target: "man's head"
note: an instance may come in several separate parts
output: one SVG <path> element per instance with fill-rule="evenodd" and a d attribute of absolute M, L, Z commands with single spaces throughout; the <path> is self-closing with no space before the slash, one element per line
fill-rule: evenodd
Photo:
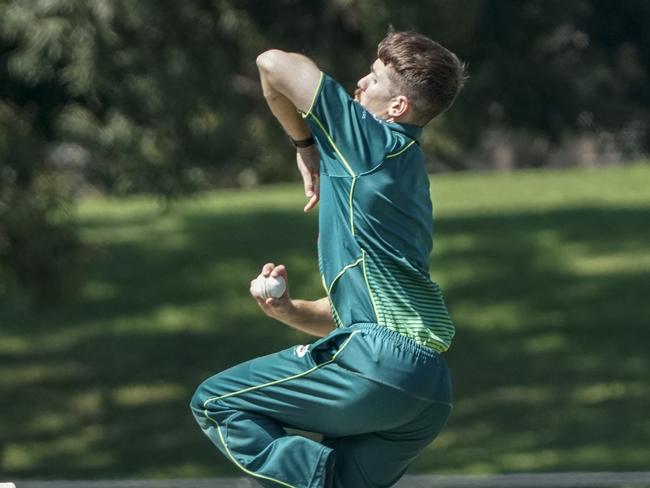
<path fill-rule="evenodd" d="M 451 106 L 466 79 L 465 67 L 453 53 L 425 36 L 412 32 L 390 32 L 378 45 L 377 58 L 371 66 L 371 72 L 358 82 L 355 97 L 365 108 L 376 116 L 389 121 L 404 122 L 422 126 Z"/>

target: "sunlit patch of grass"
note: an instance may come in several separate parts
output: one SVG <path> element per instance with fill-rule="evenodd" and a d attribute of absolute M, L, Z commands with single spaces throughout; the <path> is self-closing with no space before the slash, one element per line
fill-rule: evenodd
<path fill-rule="evenodd" d="M 572 391 L 572 401 L 578 404 L 586 404 L 586 405 L 603 403 L 608 401 L 632 398 L 644 399 L 650 397 L 650 385 L 646 382 L 639 381 L 629 382 L 622 382 L 621 381 L 606 383 L 597 383 L 590 385 L 585 385 Z"/>
<path fill-rule="evenodd" d="M 434 199 L 434 213 L 440 216 L 453 215 L 499 214 L 505 211 L 532 211 L 536 212 L 565 207 L 603 204 L 609 207 L 647 206 L 649 203 L 648 184 L 650 161 L 640 161 L 636 164 L 624 167 L 613 166 L 601 168 L 574 168 L 553 170 L 543 169 L 533 169 L 508 173 L 498 172 L 453 173 L 432 176 L 432 192 Z"/>
<path fill-rule="evenodd" d="M 179 385 L 169 384 L 146 384 L 142 385 L 132 385 L 122 386 L 114 390 L 112 394 L 114 400 L 117 405 L 130 407 L 137 406 L 150 406 L 155 407 L 157 403 L 179 400 L 184 396 L 186 392 L 185 388 Z"/>
<path fill-rule="evenodd" d="M 635 273 L 641 271 L 645 271 L 650 273 L 650 250 L 640 250 L 636 252 L 616 252 L 605 254 L 584 253 L 584 254 L 576 257 L 570 261 L 574 273 L 581 276 L 602 276 L 619 274 L 624 273 Z"/>
<path fill-rule="evenodd" d="M 569 347 L 568 341 L 565 335 L 558 333 L 544 333 L 544 334 L 533 336 L 522 341 L 522 349 L 531 354 L 542 354 L 560 351 L 567 351 Z"/>
<path fill-rule="evenodd" d="M 3 372 L 0 376 L 0 385 L 4 387 L 11 387 L 33 383 L 43 383 L 62 379 L 69 380 L 78 380 L 82 379 L 87 375 L 82 364 L 67 361 L 63 361 L 53 364 L 35 364 L 7 366 L 3 367 Z"/>
<path fill-rule="evenodd" d="M 108 453 L 95 449 L 96 444 L 106 435 L 100 426 L 88 426 L 73 435 L 61 435 L 55 443 L 44 441 L 29 441 L 21 443 L 10 443 L 5 446 L 4 451 L 3 464 L 7 470 L 18 473 L 30 471 L 50 461 L 48 460 L 69 456 L 74 458 L 78 463 L 83 463 L 84 469 L 105 467 L 113 461 L 112 456 Z"/>
<path fill-rule="evenodd" d="M 505 303 L 495 302 L 491 304 L 482 304 L 462 303 L 454 306 L 453 310 L 456 316 L 460 316 L 464 318 L 462 324 L 459 323 L 457 333 L 462 334 L 464 330 L 470 329 L 474 329 L 486 331 L 491 330 L 495 333 L 499 331 L 514 330 L 520 329 L 523 318 L 526 314 L 524 307 L 517 303 Z"/>

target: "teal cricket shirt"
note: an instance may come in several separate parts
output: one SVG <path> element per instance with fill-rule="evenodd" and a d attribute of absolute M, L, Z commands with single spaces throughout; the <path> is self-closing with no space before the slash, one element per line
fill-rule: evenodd
<path fill-rule="evenodd" d="M 429 182 L 423 154 L 417 141 L 421 128 L 408 124 L 390 123 L 376 118 L 351 98 L 339 84 L 328 75 L 321 73 L 321 79 L 310 108 L 303 116 L 309 125 L 320 153 L 319 267 L 338 327 L 360 323 L 377 323 L 411 338 L 419 343 L 439 351 L 448 350 L 454 334 L 454 328 L 438 285 L 431 280 L 429 273 L 429 258 L 432 248 L 433 221 Z"/>

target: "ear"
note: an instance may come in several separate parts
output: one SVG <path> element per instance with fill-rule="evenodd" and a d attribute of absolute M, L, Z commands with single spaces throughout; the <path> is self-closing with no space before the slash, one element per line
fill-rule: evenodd
<path fill-rule="evenodd" d="M 410 103 L 407 97 L 403 95 L 399 95 L 391 100 L 387 115 L 388 115 L 388 121 L 392 122 L 396 119 L 402 118 L 410 109 Z"/>

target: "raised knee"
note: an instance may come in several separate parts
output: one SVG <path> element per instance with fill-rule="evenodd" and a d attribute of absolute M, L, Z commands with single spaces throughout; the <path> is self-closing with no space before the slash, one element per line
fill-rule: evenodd
<path fill-rule="evenodd" d="M 208 397 L 207 389 L 204 381 L 198 388 L 197 388 L 192 397 L 190 404 L 190 408 L 193 413 L 196 417 L 203 417 L 205 409 L 204 404 Z"/>

